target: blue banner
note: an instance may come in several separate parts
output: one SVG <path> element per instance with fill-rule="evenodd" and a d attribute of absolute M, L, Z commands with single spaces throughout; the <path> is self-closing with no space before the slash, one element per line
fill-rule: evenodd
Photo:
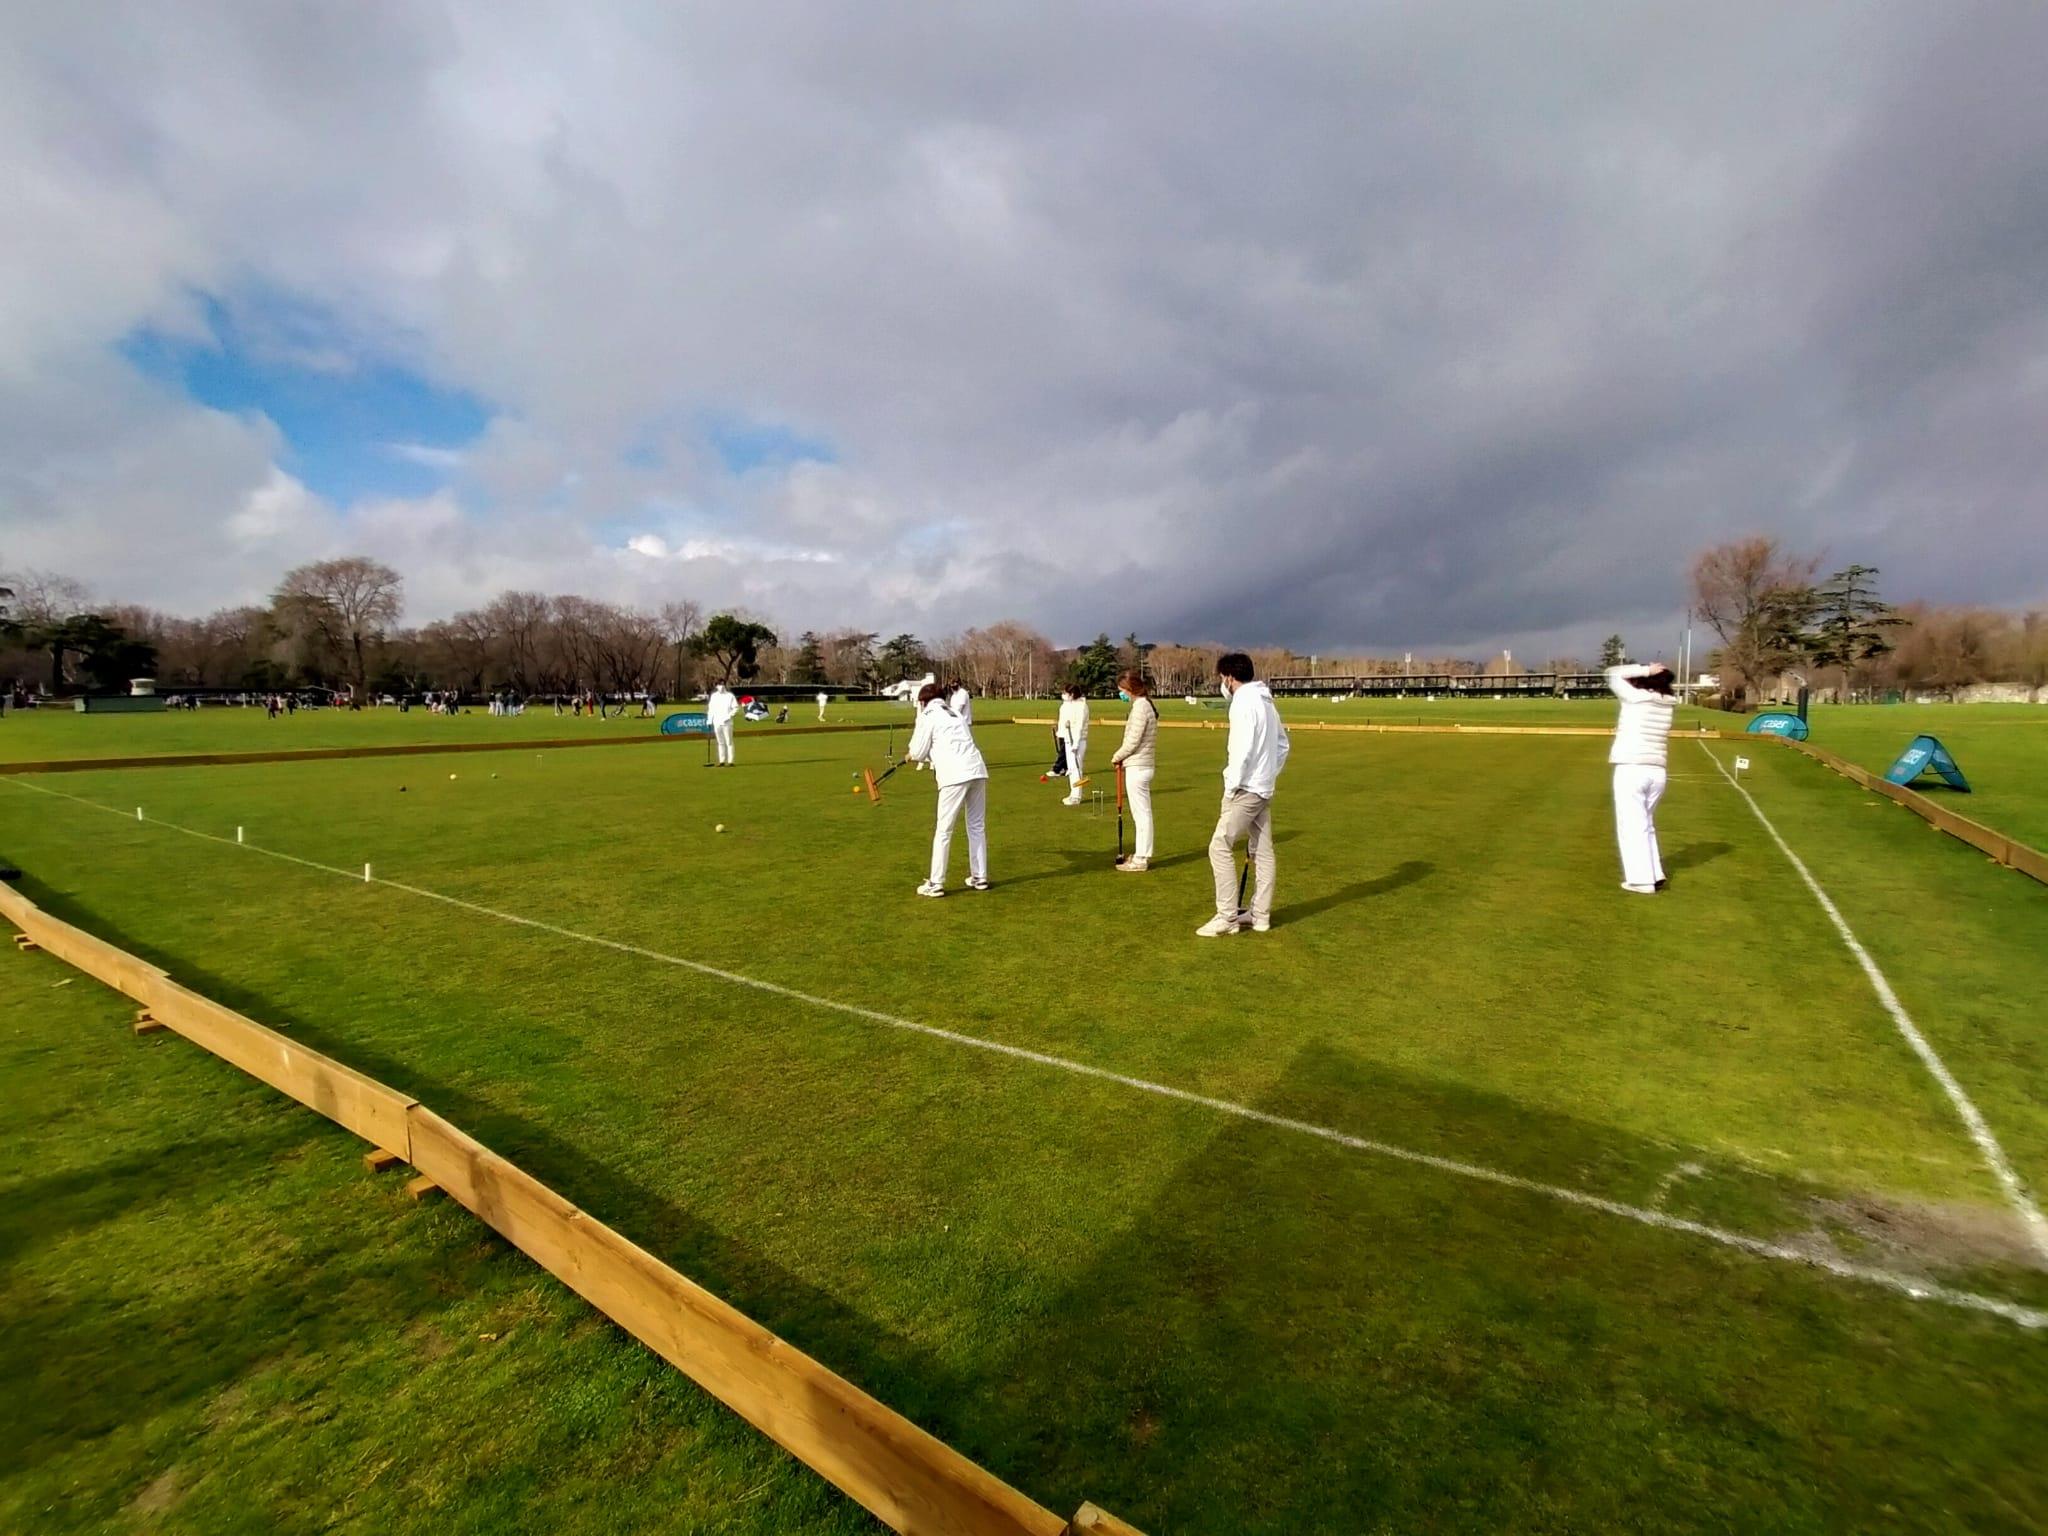
<path fill-rule="evenodd" d="M 1926 735 L 1916 736 L 1885 776 L 1888 781 L 1901 786 L 1907 785 L 1930 768 L 1952 788 L 1965 793 L 1970 792 L 1970 786 L 1952 756 L 1937 738 Z"/>
<path fill-rule="evenodd" d="M 1775 711 L 1758 714 L 1747 724 L 1746 731 L 1751 734 L 1767 734 L 1788 737 L 1795 740 L 1807 740 L 1809 735 L 1808 723 L 1792 712 Z"/>
<path fill-rule="evenodd" d="M 708 716 L 702 713 L 677 713 L 664 717 L 659 730 L 665 735 L 709 734 Z"/>

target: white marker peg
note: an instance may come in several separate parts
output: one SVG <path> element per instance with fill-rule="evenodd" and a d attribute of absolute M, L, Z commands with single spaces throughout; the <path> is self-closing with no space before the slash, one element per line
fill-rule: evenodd
<path fill-rule="evenodd" d="M 138 806 L 136 809 L 136 819 L 140 822 L 144 820 L 144 812 L 142 807 Z"/>
<path fill-rule="evenodd" d="M 366 862 L 363 868 L 363 878 L 366 884 L 372 882 L 372 868 L 371 864 Z"/>
<path fill-rule="evenodd" d="M 1738 756 L 1735 760 L 1735 767 L 1738 772 L 1749 770 L 1750 765 L 1749 758 Z"/>
<path fill-rule="evenodd" d="M 238 845 L 244 843 L 244 827 L 238 826 L 236 830 L 236 841 Z"/>

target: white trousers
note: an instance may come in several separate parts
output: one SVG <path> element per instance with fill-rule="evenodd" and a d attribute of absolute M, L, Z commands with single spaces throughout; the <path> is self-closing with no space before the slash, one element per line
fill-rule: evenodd
<path fill-rule="evenodd" d="M 1078 799 L 1080 795 L 1079 781 L 1085 777 L 1085 760 L 1087 744 L 1086 732 L 1066 739 L 1068 770 L 1067 775 L 1070 782 L 1070 797 Z"/>
<path fill-rule="evenodd" d="M 1613 770 L 1613 793 L 1617 840 L 1625 885 L 1651 887 L 1665 878 L 1653 815 L 1666 787 L 1667 771 L 1662 767 L 1618 763 Z"/>
<path fill-rule="evenodd" d="M 734 760 L 734 723 L 728 720 L 714 725 L 713 731 L 717 752 L 717 761 L 723 765 L 730 765 Z"/>
<path fill-rule="evenodd" d="M 1151 791 L 1156 769 L 1149 767 L 1124 769 L 1124 785 L 1135 828 L 1134 858 L 1150 861 L 1154 852 L 1154 823 Z"/>
<path fill-rule="evenodd" d="M 968 847 L 968 870 L 971 878 L 987 880 L 987 848 L 985 823 L 986 779 L 976 779 L 963 783 L 941 787 L 938 792 L 936 825 L 933 839 L 930 881 L 937 886 L 945 883 L 955 822 L 965 815 Z"/>

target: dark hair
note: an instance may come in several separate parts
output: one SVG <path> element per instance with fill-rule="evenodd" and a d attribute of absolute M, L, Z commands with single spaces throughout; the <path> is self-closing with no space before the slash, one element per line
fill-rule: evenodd
<path fill-rule="evenodd" d="M 956 676 L 946 685 L 948 694 L 958 691 L 970 691 L 966 682 Z"/>
<path fill-rule="evenodd" d="M 1240 652 L 1229 652 L 1219 656 L 1216 665 L 1216 672 L 1218 676 L 1232 679 L 1241 683 L 1248 683 L 1254 679 L 1253 663 L 1247 654 Z"/>
<path fill-rule="evenodd" d="M 934 682 L 923 685 L 918 694 L 918 702 L 920 706 L 930 702 L 935 699 L 944 698 L 945 691 L 941 684 Z"/>
<path fill-rule="evenodd" d="M 1070 681 L 1062 685 L 1062 695 L 1071 698 L 1082 698 L 1084 692 L 1081 686 L 1076 682 Z"/>
<path fill-rule="evenodd" d="M 1669 697 L 1674 691 L 1674 675 L 1668 666 L 1658 664 L 1652 670 L 1635 679 L 1638 687 Z"/>
<path fill-rule="evenodd" d="M 1135 697 L 1149 697 L 1151 690 L 1150 682 L 1137 670 L 1129 670 L 1122 673 L 1118 680 L 1120 685 Z"/>

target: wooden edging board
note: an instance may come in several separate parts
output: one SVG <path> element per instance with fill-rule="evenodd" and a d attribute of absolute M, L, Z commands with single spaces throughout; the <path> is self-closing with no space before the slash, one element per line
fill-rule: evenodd
<path fill-rule="evenodd" d="M 1778 738 L 1790 747 L 1866 789 L 1899 803 L 1939 830 L 1986 854 L 1997 862 L 2048 885 L 2048 856 L 2024 843 L 1940 805 L 1919 791 L 1900 785 L 1809 742 Z"/>
<path fill-rule="evenodd" d="M 167 973 L 46 912 L 14 887 L 0 883 L 0 914 L 43 950 L 142 1004 L 148 1017 L 323 1115 L 419 1172 L 414 1185 L 444 1191 L 609 1318 L 890 1527 L 909 1536 L 1140 1536 L 1133 1528 L 1085 1503 L 1071 1521 L 1062 1519 L 682 1275 L 411 1098 L 171 980 Z"/>

